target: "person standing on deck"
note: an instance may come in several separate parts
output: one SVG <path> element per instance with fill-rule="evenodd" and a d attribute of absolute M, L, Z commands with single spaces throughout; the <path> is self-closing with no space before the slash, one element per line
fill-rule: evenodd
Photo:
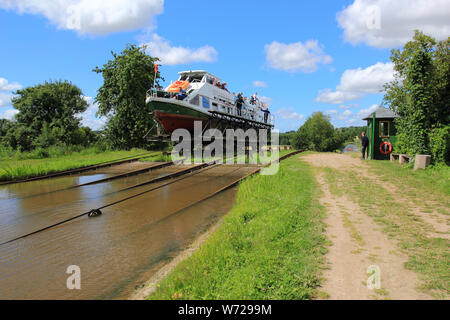
<path fill-rule="evenodd" d="M 184 88 L 180 87 L 179 90 L 179 92 L 176 97 L 177 100 L 184 100 L 184 99 L 186 96 L 186 91 L 182 89 Z"/>
<path fill-rule="evenodd" d="M 263 111 L 264 115 L 264 122 L 267 123 L 268 117 L 270 113 L 270 111 L 269 111 L 267 106 L 263 103 L 262 104 L 261 110 Z"/>
<path fill-rule="evenodd" d="M 361 138 L 362 146 L 362 158 L 360 159 L 365 159 L 366 152 L 367 152 L 367 156 L 368 158 L 368 154 L 369 140 L 365 134 L 365 132 L 362 132 L 362 140 Z"/>
<path fill-rule="evenodd" d="M 242 94 L 243 93 L 239 93 L 237 97 L 236 105 L 237 111 L 237 115 L 240 116 L 241 116 L 242 104 L 243 106 L 244 100 Z"/>

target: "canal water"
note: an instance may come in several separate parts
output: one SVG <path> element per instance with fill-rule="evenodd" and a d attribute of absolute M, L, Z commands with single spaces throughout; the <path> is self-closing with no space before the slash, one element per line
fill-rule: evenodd
<path fill-rule="evenodd" d="M 191 174 L 186 178 L 178 178 L 123 191 L 119 190 L 186 168 L 181 166 L 169 167 L 104 183 L 70 189 L 66 188 L 79 184 L 104 178 L 131 170 L 139 169 L 139 165 L 129 164 L 78 175 L 4 186 L 0 186 L 0 243 L 13 239 L 104 205 L 156 188 L 160 188 L 109 207 L 102 209 L 103 215 L 93 218 L 83 217 L 16 241 L 0 246 L 0 299 L 104 299 L 127 298 L 133 290 L 151 276 L 161 264 L 188 246 L 197 236 L 229 211 L 233 205 L 236 188 L 225 191 L 216 196 L 193 205 L 197 201 L 210 195 L 219 189 L 250 173 L 255 168 L 226 166 L 208 168 Z M 69 276 L 66 271 L 70 265 L 77 265 L 81 271 L 81 290 L 68 290 L 66 283 Z"/>

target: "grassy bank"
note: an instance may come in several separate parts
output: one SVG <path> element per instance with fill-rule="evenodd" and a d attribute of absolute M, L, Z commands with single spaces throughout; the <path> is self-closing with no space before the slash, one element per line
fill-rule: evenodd
<path fill-rule="evenodd" d="M 395 180 L 404 185 L 414 185 L 419 186 L 431 194 L 435 191 L 439 194 L 444 194 L 450 197 L 450 166 L 444 164 L 432 165 L 423 170 L 413 170 L 413 165 L 409 164 L 399 165 L 397 160 L 394 162 L 377 160 L 368 162 L 376 173 L 386 179 Z M 350 155 L 355 158 L 361 158 L 361 153 L 351 153 Z"/>
<path fill-rule="evenodd" d="M 273 176 L 256 175 L 244 181 L 239 187 L 235 206 L 225 218 L 221 227 L 205 243 L 195 254 L 177 266 L 173 272 L 161 283 L 157 291 L 149 299 L 309 299 L 317 295 L 316 289 L 319 283 L 320 271 L 323 255 L 326 251 L 322 220 L 323 210 L 318 203 L 318 188 L 310 167 L 299 160 L 299 156 L 295 156 L 282 162 L 278 174 Z"/>
<path fill-rule="evenodd" d="M 53 154 L 45 154 L 44 158 L 38 154 L 28 153 L 21 154 L 17 153 L 9 157 L 4 156 L 0 157 L 0 181 L 20 179 L 43 175 L 55 172 L 97 164 L 122 158 L 129 157 L 145 153 L 147 151 L 140 149 L 133 149 L 129 151 L 102 151 L 96 148 L 90 148 L 75 152 L 68 152 L 61 154 L 57 153 Z"/>

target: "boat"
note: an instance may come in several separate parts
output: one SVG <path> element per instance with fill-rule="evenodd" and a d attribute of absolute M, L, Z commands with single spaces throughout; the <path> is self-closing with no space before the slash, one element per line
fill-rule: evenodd
<path fill-rule="evenodd" d="M 223 132 L 227 129 L 270 129 L 274 127 L 273 118 L 265 104 L 257 99 L 251 103 L 245 98 L 240 113 L 236 105 L 236 96 L 228 91 L 225 86 L 219 87 L 221 79 L 204 70 L 186 71 L 179 72 L 179 79 L 163 90 L 152 89 L 147 92 L 146 101 L 158 125 L 158 129 L 162 130 L 159 135 L 171 135 L 176 129 L 184 129 L 194 133 L 194 121 L 201 122 L 203 131 L 207 129 L 217 129 Z"/>

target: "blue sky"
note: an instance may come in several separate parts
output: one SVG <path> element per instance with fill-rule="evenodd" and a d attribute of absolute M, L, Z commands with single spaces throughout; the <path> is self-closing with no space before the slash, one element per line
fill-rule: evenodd
<path fill-rule="evenodd" d="M 401 47 L 412 35 L 414 29 L 420 29 L 440 39 L 450 36 L 450 2 L 439 0 L 382 0 L 312 1 L 282 0 L 276 1 L 252 0 L 228 1 L 194 0 L 189 2 L 169 0 L 60 0 L 56 2 L 33 0 L 0 1 L 0 37 L 2 45 L 0 52 L 0 117 L 10 118 L 16 113 L 9 102 L 14 90 L 49 80 L 68 79 L 81 88 L 91 105 L 83 116 L 83 123 L 97 129 L 104 125 L 104 119 L 95 118 L 96 106 L 92 102 L 103 79 L 91 70 L 105 63 L 111 56 L 111 51 L 119 52 L 129 43 L 148 44 L 148 52 L 162 59 L 160 71 L 167 81 L 176 80 L 178 71 L 184 70 L 205 69 L 225 80 L 232 91 L 242 91 L 247 95 L 256 92 L 270 102 L 271 113 L 276 116 L 276 126 L 280 131 L 295 130 L 315 111 L 322 111 L 330 115 L 335 126 L 363 125 L 361 119 L 383 101 L 382 85 L 393 78 L 392 65 L 389 60 L 391 47 Z"/>

